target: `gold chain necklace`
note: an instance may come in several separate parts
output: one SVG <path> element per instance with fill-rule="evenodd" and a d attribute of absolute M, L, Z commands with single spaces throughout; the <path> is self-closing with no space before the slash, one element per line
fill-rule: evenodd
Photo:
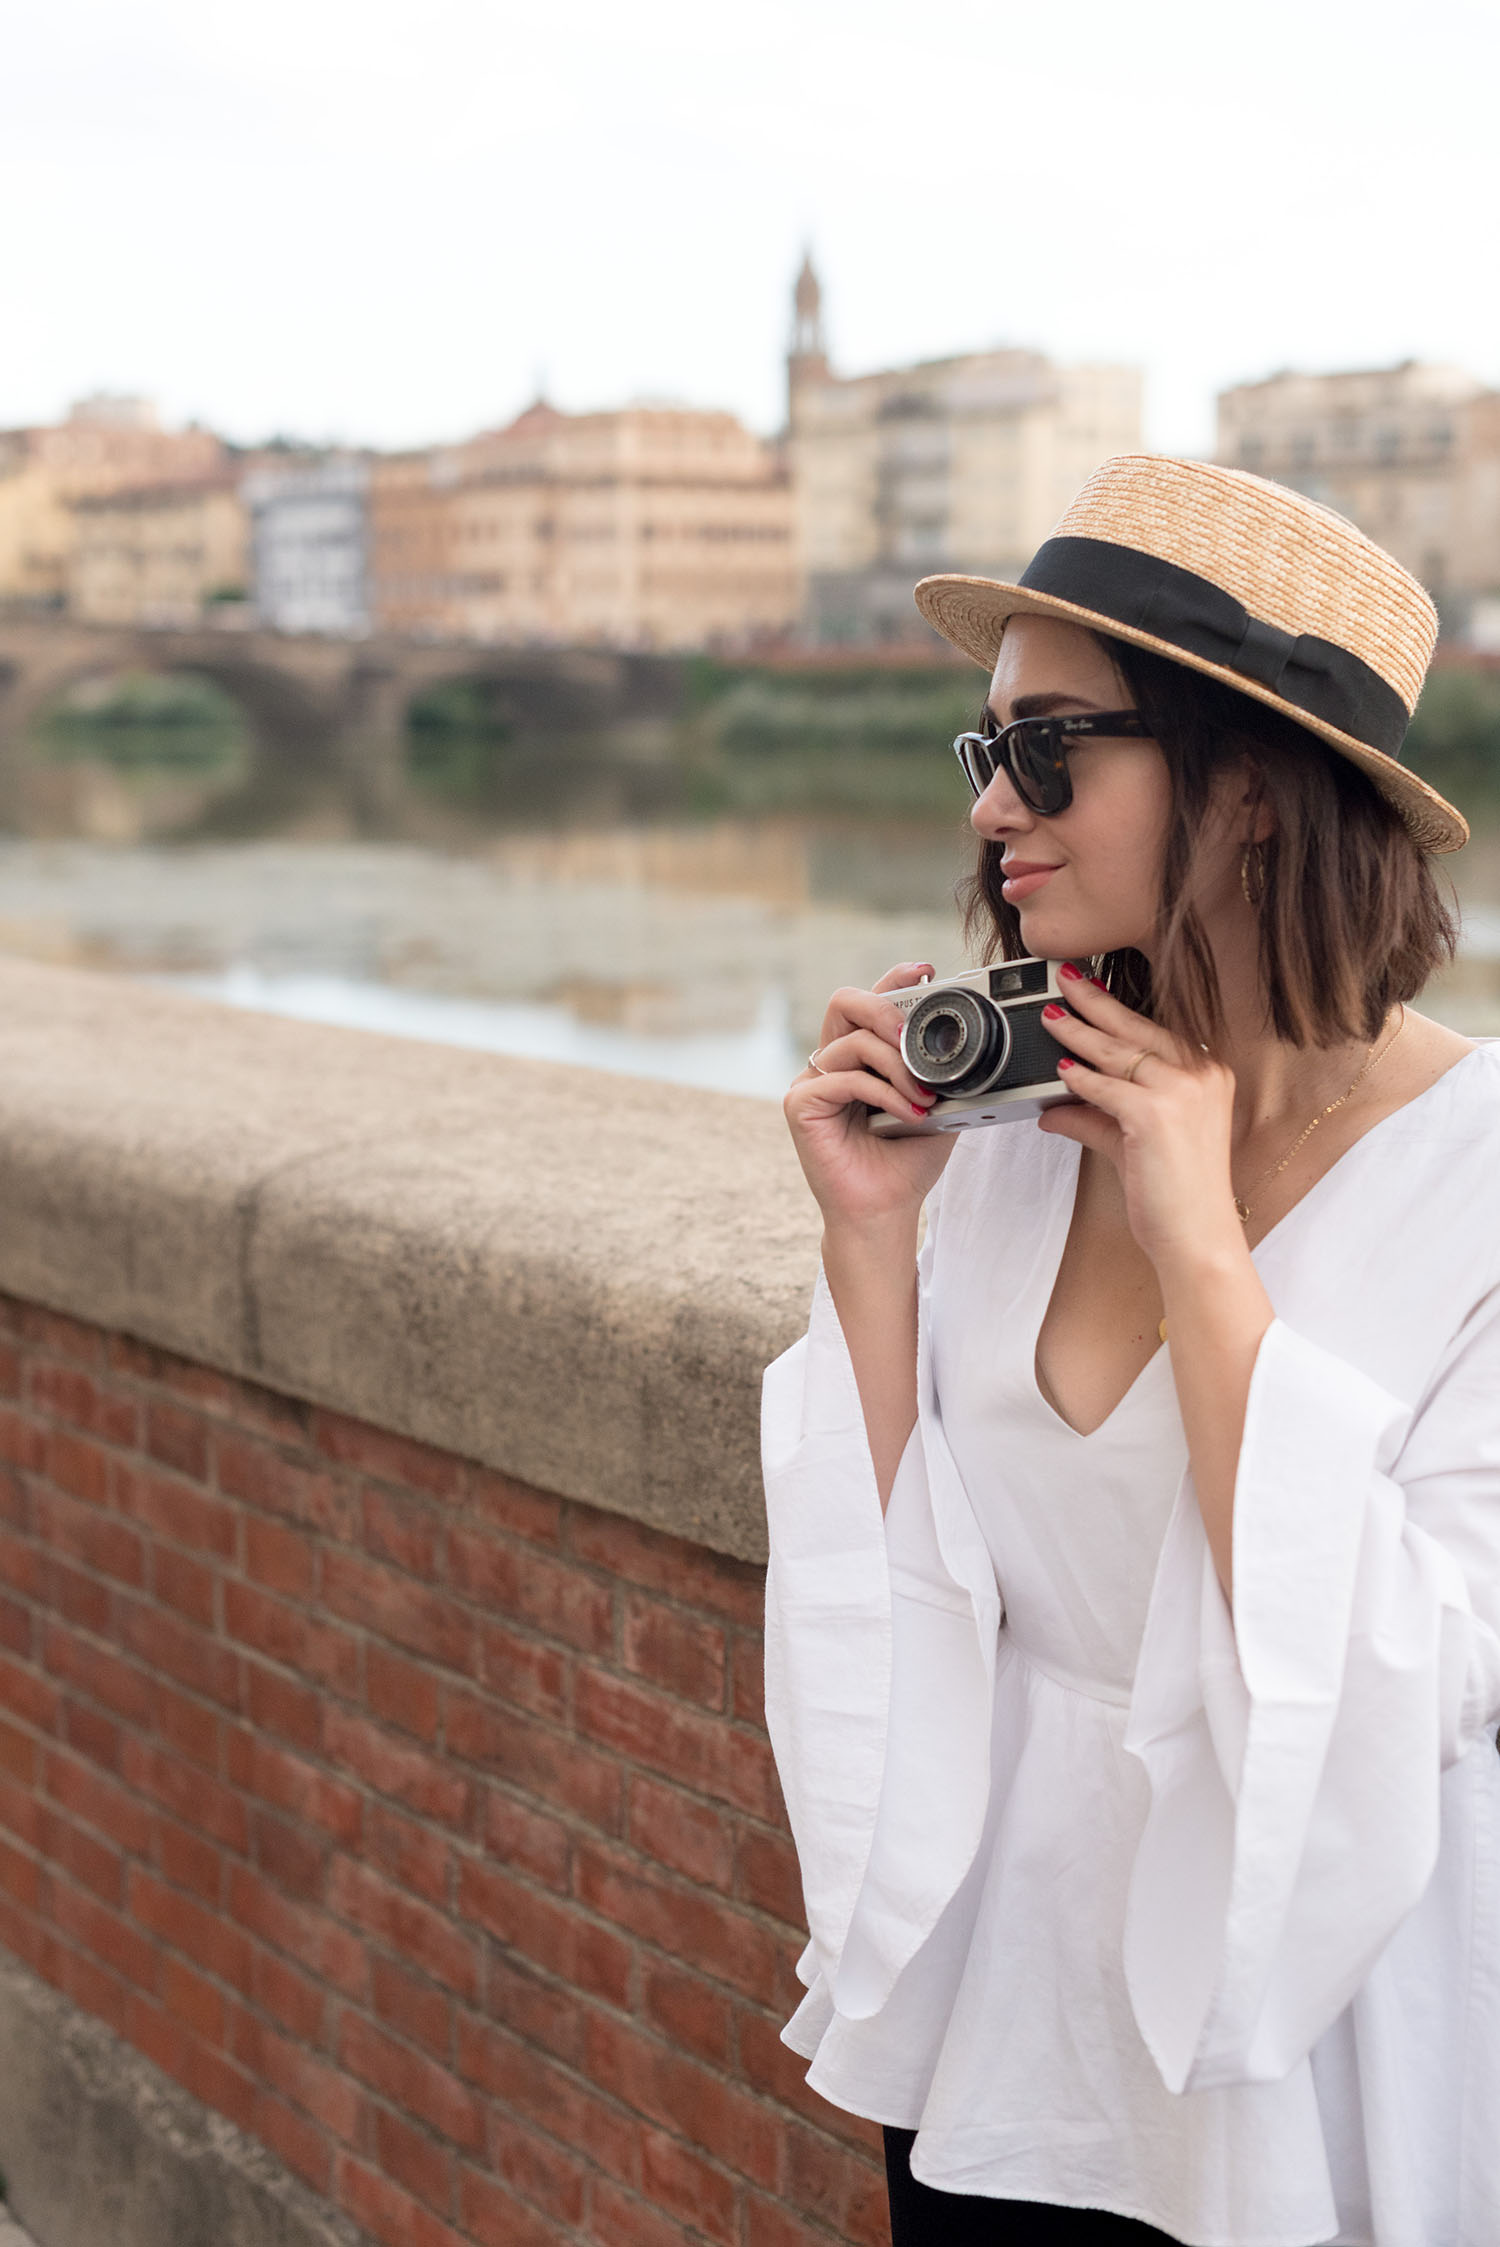
<path fill-rule="evenodd" d="M 1403 1003 L 1397 1027 L 1383 1047 L 1373 1043 L 1358 1073 L 1343 1093 L 1315 1114 L 1280 1159 L 1255 1180 L 1249 1190 L 1254 1195 L 1287 1167 L 1322 1121 L 1346 1104 L 1367 1076 L 1389 1052 L 1404 1029 L 1407 1012 Z M 1253 1210 L 1253 1203 L 1233 1194 L 1234 1205 L 1241 1225 L 1247 1227 Z M 1163 1316 L 1158 1325 L 1159 1340 L 1167 1341 L 1167 1320 Z"/>

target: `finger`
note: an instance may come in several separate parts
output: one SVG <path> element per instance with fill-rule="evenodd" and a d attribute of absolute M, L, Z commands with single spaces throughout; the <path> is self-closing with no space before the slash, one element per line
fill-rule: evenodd
<path fill-rule="evenodd" d="M 877 993 L 856 987 L 846 987 L 835 992 L 829 1002 L 817 1051 L 821 1054 L 825 1046 L 852 1029 L 863 1027 L 871 1028 L 889 1045 L 898 1045 L 905 1018 L 899 1009 Z"/>
<path fill-rule="evenodd" d="M 854 1068 L 864 1068 L 888 1078 L 910 1102 L 930 1105 L 936 1096 L 917 1082 L 901 1058 L 898 1049 L 894 1049 L 873 1030 L 856 1030 L 844 1034 L 817 1050 L 816 1058 L 821 1072 L 834 1073 Z"/>
<path fill-rule="evenodd" d="M 1038 1128 L 1050 1135 L 1064 1137 L 1112 1159 L 1118 1159 L 1122 1136 L 1118 1122 L 1101 1111 L 1081 1102 L 1045 1109 L 1038 1119 Z"/>
<path fill-rule="evenodd" d="M 887 971 L 872 987 L 875 994 L 882 994 L 892 990 L 909 988 L 933 977 L 936 971 L 930 962 L 909 962 L 898 965 Z"/>
<path fill-rule="evenodd" d="M 1060 1077 L 1077 1097 L 1123 1124 L 1133 1112 L 1138 1118 L 1141 1112 L 1138 1106 L 1147 1097 L 1145 1088 L 1124 1079 L 1097 1071 L 1076 1060 L 1065 1058 L 1058 1064 Z"/>
<path fill-rule="evenodd" d="M 1058 974 L 1069 1007 L 1089 1024 L 1130 1042 L 1130 1049 L 1156 1052 L 1184 1066 L 1195 1058 L 1192 1051 L 1169 1032 L 1109 993 L 1098 978 L 1083 974 L 1070 963 L 1063 963 Z"/>
<path fill-rule="evenodd" d="M 1094 1068 L 1118 1076 L 1123 1075 L 1139 1057 L 1157 1061 L 1168 1066 L 1177 1065 L 1177 1056 L 1143 1040 L 1153 1035 L 1153 1026 L 1143 1023 L 1143 1035 L 1124 1038 L 1090 1024 L 1054 1003 L 1043 1009 L 1041 1018 L 1049 1033 Z"/>
<path fill-rule="evenodd" d="M 850 1070 L 795 1079 L 782 1104 L 789 1121 L 805 1125 L 831 1119 L 848 1111 L 857 1104 L 881 1108 L 903 1121 L 928 1115 L 928 1107 L 908 1100 L 889 1080 L 870 1071 Z"/>

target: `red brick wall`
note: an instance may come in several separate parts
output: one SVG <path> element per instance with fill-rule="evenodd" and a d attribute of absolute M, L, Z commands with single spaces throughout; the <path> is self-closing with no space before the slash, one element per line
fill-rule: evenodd
<path fill-rule="evenodd" d="M 0 1301 L 0 1943 L 278 2156 L 389 2247 L 688 2247 L 814 2247 L 888 2239 L 877 2132 L 816 2100 L 776 2031 L 800 1995 L 791 1966 L 803 1942 L 800 1891 L 759 1703 L 761 1571 L 434 1451 L 28 1306 Z"/>

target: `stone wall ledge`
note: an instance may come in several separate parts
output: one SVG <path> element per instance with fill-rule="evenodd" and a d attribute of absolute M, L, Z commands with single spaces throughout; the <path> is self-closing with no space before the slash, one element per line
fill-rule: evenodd
<path fill-rule="evenodd" d="M 529 1483 L 621 1513 L 744 1560 L 766 1557 L 755 1426 L 761 1369 L 802 1329 L 815 1265 L 818 1223 L 774 1104 L 260 1016 L 108 975 L 0 962 L 0 1289 L 481 1462 Z"/>

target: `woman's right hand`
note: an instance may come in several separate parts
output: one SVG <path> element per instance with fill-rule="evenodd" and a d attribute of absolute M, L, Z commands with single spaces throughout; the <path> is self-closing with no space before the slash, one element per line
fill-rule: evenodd
<path fill-rule="evenodd" d="M 816 1053 L 821 1073 L 809 1067 L 789 1088 L 783 1106 L 805 1176 L 829 1226 L 857 1226 L 915 1214 L 944 1168 L 957 1136 L 947 1132 L 897 1138 L 871 1133 L 866 1107 L 882 1108 L 906 1121 L 927 1113 L 935 1097 L 912 1078 L 899 1053 L 904 1016 L 882 995 L 921 983 L 935 972 L 930 964 L 918 962 L 894 967 L 869 991 L 845 987 L 830 999 Z"/>

